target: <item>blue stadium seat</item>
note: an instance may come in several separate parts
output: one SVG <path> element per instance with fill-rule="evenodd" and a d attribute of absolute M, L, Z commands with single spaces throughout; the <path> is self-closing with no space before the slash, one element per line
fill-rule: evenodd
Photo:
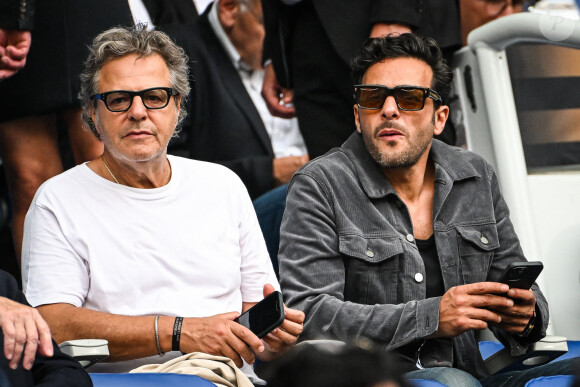
<path fill-rule="evenodd" d="M 118 374 L 96 373 L 89 373 L 95 387 L 125 387 L 129 386 L 150 387 L 184 386 L 201 387 L 216 387 L 214 384 L 196 375 L 190 375 L 167 373 L 128 373 Z"/>

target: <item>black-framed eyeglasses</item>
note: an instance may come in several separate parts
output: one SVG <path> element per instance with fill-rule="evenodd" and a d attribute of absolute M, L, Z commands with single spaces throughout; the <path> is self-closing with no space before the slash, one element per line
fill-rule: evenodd
<path fill-rule="evenodd" d="M 442 103 L 442 100 L 438 93 L 429 88 L 417 86 L 398 86 L 391 88 L 381 85 L 376 85 L 371 84 L 367 85 L 354 85 L 355 95 L 355 99 L 359 107 L 363 109 L 377 110 L 382 108 L 388 96 L 393 96 L 399 109 L 403 111 L 417 111 L 423 109 L 427 98 L 431 98 L 437 102 Z"/>
<path fill-rule="evenodd" d="M 147 109 L 160 109 L 165 108 L 168 104 L 171 96 L 176 96 L 179 94 L 174 89 L 166 87 L 156 87 L 137 91 L 132 91 L 120 90 L 112 91 L 96 94 L 91 96 L 92 99 L 102 100 L 109 111 L 114 112 L 123 112 L 129 110 L 132 105 L 133 99 L 138 95 Z"/>

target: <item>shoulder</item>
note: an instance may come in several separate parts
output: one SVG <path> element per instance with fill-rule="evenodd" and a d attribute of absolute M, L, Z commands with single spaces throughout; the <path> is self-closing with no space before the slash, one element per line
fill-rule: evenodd
<path fill-rule="evenodd" d="M 353 162 L 342 148 L 333 148 L 325 154 L 314 159 L 309 162 L 296 172 L 298 174 L 317 176 L 326 176 L 330 175 L 334 176 L 346 173 L 354 168 Z"/>
<path fill-rule="evenodd" d="M 34 198 L 33 203 L 37 203 L 54 198 L 74 196 L 87 189 L 87 184 L 92 180 L 90 175 L 92 172 L 85 163 L 72 168 L 58 175 L 51 178 L 43 183 L 38 189 Z"/>
<path fill-rule="evenodd" d="M 494 172 L 493 166 L 483 157 L 471 151 L 458 147 L 446 144 L 434 138 L 432 146 L 434 161 L 441 165 L 454 177 L 469 175 L 484 177 L 490 177 Z"/>
<path fill-rule="evenodd" d="M 181 171 L 181 177 L 186 180 L 190 181 L 208 188 L 212 187 L 215 188 L 219 187 L 226 188 L 236 187 L 240 186 L 245 187 L 238 175 L 228 168 L 220 164 L 174 156 L 168 156 L 173 168 L 178 167 Z"/>

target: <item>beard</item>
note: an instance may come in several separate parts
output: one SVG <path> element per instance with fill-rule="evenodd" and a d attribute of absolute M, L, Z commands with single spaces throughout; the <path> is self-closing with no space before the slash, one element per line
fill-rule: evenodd
<path fill-rule="evenodd" d="M 429 128 L 418 128 L 415 132 L 410 134 L 409 131 L 395 123 L 391 122 L 386 122 L 377 127 L 370 135 L 369 131 L 362 130 L 363 140 L 368 152 L 376 163 L 383 168 L 409 168 L 416 164 L 422 156 L 429 148 L 432 143 L 433 137 L 433 131 L 435 124 L 435 114 Z M 397 130 L 404 134 L 408 140 L 407 147 L 400 151 L 396 152 L 387 151 L 379 149 L 379 145 L 378 134 L 381 130 L 388 128 L 392 128 Z M 386 141 L 385 144 L 390 148 L 396 146 L 396 141 Z"/>

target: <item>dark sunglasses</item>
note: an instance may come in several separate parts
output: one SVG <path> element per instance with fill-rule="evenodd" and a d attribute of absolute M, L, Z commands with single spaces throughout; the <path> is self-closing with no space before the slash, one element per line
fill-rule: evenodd
<path fill-rule="evenodd" d="M 355 95 L 355 99 L 359 107 L 365 109 L 381 109 L 387 97 L 393 96 L 399 109 L 405 111 L 417 111 L 423 109 L 427 98 L 431 98 L 437 102 L 442 103 L 441 97 L 433 90 L 429 88 L 417 86 L 398 86 L 391 88 L 381 85 L 369 85 L 354 85 Z"/>
<path fill-rule="evenodd" d="M 178 94 L 174 89 L 165 87 L 156 87 L 138 91 L 128 91 L 122 90 L 112 91 L 96 94 L 89 97 L 92 99 L 102 100 L 109 111 L 114 112 L 123 112 L 128 110 L 132 105 L 133 100 L 135 96 L 139 96 L 147 109 L 160 109 L 165 108 L 168 104 L 171 96 L 177 96 Z"/>

